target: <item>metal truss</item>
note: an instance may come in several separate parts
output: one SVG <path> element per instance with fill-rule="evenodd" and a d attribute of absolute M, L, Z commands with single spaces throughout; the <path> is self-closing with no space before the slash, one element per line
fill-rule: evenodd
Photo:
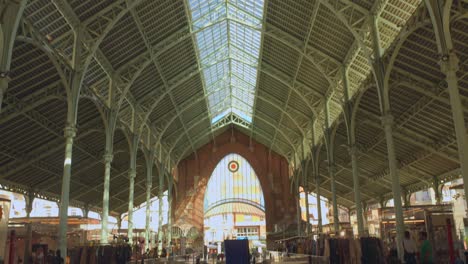
<path fill-rule="evenodd" d="M 320 5 L 320 1 L 316 1 L 314 7 L 314 12 L 309 23 L 309 29 L 308 34 L 303 44 L 304 48 L 304 53 L 308 44 L 317 16 Z M 292 85 L 294 86 L 301 68 L 303 59 L 305 57 L 301 54 L 300 58 L 299 56 L 299 61 L 292 81 Z M 278 129 L 281 125 L 281 123 L 283 119 L 283 113 L 282 113 L 276 126 L 276 129 L 273 138 L 269 147 L 271 150 L 271 148 L 275 141 L 277 135 Z M 286 101 L 285 102 L 283 108 L 287 109 L 291 95 L 291 90 L 289 90 Z M 305 138 L 305 134 L 303 132 L 302 134 L 302 138 Z M 328 75 L 327 77 L 324 73 L 325 79 L 326 77 L 328 81 Z"/>
<path fill-rule="evenodd" d="M 230 120 L 231 120 L 236 117 L 229 116 L 231 117 L 224 118 L 222 119 L 220 124 L 216 124 L 215 123 L 214 128 L 218 128 L 220 129 L 227 125 L 229 125 Z M 297 148 L 294 148 L 294 144 L 290 140 L 290 139 L 284 132 L 280 130 L 280 134 L 288 141 L 286 142 L 282 142 L 282 143 L 291 147 L 291 149 L 290 150 L 295 152 Z M 188 129 L 189 131 L 200 124 L 207 121 L 206 118 L 200 117 L 198 117 L 195 122 L 192 123 L 194 124 L 188 124 Z M 182 138 L 182 137 L 181 133 L 179 135 L 175 141 L 171 144 L 172 146 L 170 150 L 170 154 L 174 150 L 178 143 Z M 235 118 L 238 119 L 236 123 L 240 123 L 244 124 L 239 126 L 249 129 L 250 127 L 248 123 L 242 122 L 241 118 Z M 260 116 L 256 116 L 256 118 L 257 118 L 264 122 L 273 127 L 275 127 L 275 125 Z M 266 136 L 265 132 L 261 132 L 262 136 Z M 202 137 L 208 135 L 206 134 L 201 134 Z M 183 156 L 180 156 L 179 159 L 184 158 Z M 185 149 L 182 153 L 186 153 Z M 202 115 L 204 114 L 203 112 Z"/>
<path fill-rule="evenodd" d="M 369 103 L 362 95 L 372 81 L 372 64 L 375 54 L 380 54 L 385 69 L 387 89 L 400 89 L 420 98 L 410 105 L 396 109 L 394 137 L 401 143 L 410 145 L 416 152 L 399 159 L 397 167 L 408 184 L 404 188 L 410 192 L 429 187 L 435 177 L 442 181 L 454 178 L 459 172 L 452 168 L 442 175 L 436 175 L 420 168 L 433 158 L 447 162 L 447 167 L 459 164 L 453 131 L 436 133 L 439 128 L 444 128 L 444 111 L 430 109 L 433 104 L 443 109 L 451 107 L 444 84 L 428 81 L 424 76 L 438 68 L 428 64 L 436 60 L 431 57 L 429 43 L 434 41 L 423 34 L 432 32 L 431 20 L 424 6 L 416 8 L 417 2 L 378 0 L 368 9 L 352 0 L 316 0 L 314 9 L 308 13 L 309 25 L 299 32 L 274 26 L 288 21 L 272 16 L 276 23 L 264 19 L 261 42 L 272 43 L 273 51 L 281 45 L 297 57 L 282 68 L 279 58 L 271 56 L 269 49 L 261 50 L 259 63 L 253 114 L 259 125 L 246 123 L 239 116 L 231 115 L 212 125 L 210 112 L 203 109 L 208 97 L 199 56 L 196 52 L 197 64 L 171 69 L 171 77 L 165 76 L 166 65 L 158 57 L 178 56 L 170 53 L 182 43 L 196 44 L 195 35 L 200 30 L 193 30 L 185 23 L 180 23 L 180 29 L 157 43 L 150 43 L 151 33 L 146 27 L 137 6 L 147 3 L 141 0 L 121 0 L 113 1 L 82 22 L 66 0 L 52 0 L 52 10 L 61 14 L 60 21 L 68 30 L 45 32 L 55 21 L 46 16 L 40 24 L 30 20 L 33 14 L 21 18 L 16 43 L 27 43 L 47 56 L 58 73 L 44 77 L 44 83 L 58 76 L 57 80 L 19 97 L 13 89 L 6 91 L 0 116 L 0 124 L 11 125 L 17 120 L 23 120 L 45 132 L 37 137 L 43 140 L 52 136 L 56 138 L 30 151 L 17 151 L 7 142 L 1 142 L 1 153 L 8 161 L 0 170 L 0 188 L 11 188 L 23 193 L 30 187 L 15 186 L 9 180 L 26 168 L 33 168 L 50 177 L 42 183 L 35 185 L 37 195 L 58 199 L 50 192 L 60 176 L 59 168 L 53 166 L 53 159 L 63 148 L 63 127 L 40 108 L 45 104 L 60 105 L 70 96 L 70 76 L 76 70 L 73 55 L 74 40 L 84 49 L 79 67 L 83 70 L 90 68 L 90 77 L 98 72 L 99 79 L 89 88 L 85 82 L 79 98 L 91 99 L 103 116 L 117 109 L 119 124 L 129 134 L 138 134 L 143 148 L 150 149 L 159 146 L 161 150 L 158 159 L 169 156 L 171 161 L 176 163 L 203 143 L 207 142 L 228 125 L 233 124 L 260 141 L 270 143 L 270 148 L 284 156 L 292 163 L 292 157 L 298 154 L 298 144 L 307 144 L 311 135 L 310 126 L 320 127 L 325 117 L 324 104 L 326 100 L 334 99 L 330 115 L 330 126 L 337 125 L 341 109 L 342 69 L 349 73 L 350 101 L 353 107 L 352 121 L 374 128 L 381 128 L 378 115 L 368 109 L 376 104 Z M 134 20 L 147 48 L 145 52 L 114 68 L 111 62 L 115 60 L 110 54 L 108 59 L 100 48 L 110 34 L 121 19 L 129 16 Z M 330 15 L 345 27 L 335 31 L 354 37 L 354 42 L 339 48 L 340 56 L 331 56 L 307 43 L 314 32 L 314 19 L 324 19 L 323 14 Z M 96 119 L 80 126 L 76 146 L 81 154 L 80 169 L 74 173 L 82 175 L 99 165 L 103 153 L 83 140 L 103 131 L 102 122 Z M 373 173 L 364 167 L 359 170 L 363 172 L 361 189 L 368 200 L 376 200 L 379 194 L 368 189 L 375 184 L 380 186 L 379 190 L 387 192 L 388 170 L 381 166 Z M 380 161 L 387 159 L 379 150 L 384 140 L 382 132 L 360 140 L 361 159 Z M 144 98 L 136 98 L 132 92 L 140 76 L 154 65 L 163 83 L 162 87 L 145 83 L 151 90 L 144 93 Z M 458 36 L 457 47 L 463 47 L 462 37 L 467 35 L 459 24 L 468 17 L 462 2 L 452 6 L 452 33 Z M 16 78 L 16 87 L 22 87 L 42 72 L 47 62 L 41 62 L 21 71 Z M 98 180 L 92 188 L 74 180 L 73 184 L 77 187 L 72 199 L 79 200 L 103 188 Z M 431 134 L 423 134 L 418 117 L 427 112 L 441 114 L 431 124 Z M 178 105 L 177 89 L 198 89 L 205 93 L 198 92 L 191 99 Z M 349 206 L 354 202 L 350 198 L 352 189 L 341 181 L 340 186 L 347 190 L 338 200 Z M 303 64 L 311 68 L 310 76 L 317 76 L 321 80 L 297 78 Z M 383 49 L 375 53 L 370 29 L 378 23 L 377 41 Z M 460 63 L 460 87 L 465 90 L 467 61 Z M 177 19 L 192 22 L 184 0 L 184 19 L 167 16 L 168 22 Z M 124 166 L 115 165 L 113 171 L 117 177 L 126 177 Z M 415 46 L 419 50 L 409 53 L 429 60 L 416 61 L 405 51 Z M 341 172 L 349 169 L 349 160 L 341 160 L 337 162 Z M 195 120 L 185 120 L 192 108 L 200 111 Z M 171 101 L 168 111 L 157 112 L 165 100 Z M 183 86 L 199 77 L 203 86 Z M 468 98 L 462 96 L 463 112 L 468 115 Z M 43 12 L 43 8 L 30 4 L 28 11 Z M 275 5 L 266 1 L 265 12 Z M 390 92 L 391 100 L 397 100 L 399 95 Z M 16 59 L 20 61 L 28 54 L 18 54 Z M 316 133 L 317 142 L 322 141 L 320 133 Z M 116 194 L 114 201 L 124 203 Z M 245 21 L 235 21 L 249 27 Z M 415 69 L 414 64 L 421 65 L 421 69 Z M 150 120 L 156 112 L 158 119 Z M 100 197 L 92 200 L 98 205 Z M 276 112 L 274 118 L 268 110 Z"/>
<path fill-rule="evenodd" d="M 228 125 L 232 123 L 246 129 L 249 129 L 248 123 L 245 122 L 242 118 L 236 117 L 236 116 L 232 114 L 220 120 L 220 124 L 216 126 L 213 127 L 213 131 L 216 131 L 225 128 L 227 124 Z M 259 135 L 259 136 L 268 140 L 271 140 L 270 136 L 265 132 L 259 128 L 255 128 L 255 134 Z M 196 143 L 205 139 L 208 132 L 207 133 L 203 133 L 200 135 L 194 138 L 194 142 Z M 178 161 L 179 161 L 187 155 L 187 152 L 189 148 L 190 150 L 190 145 L 187 149 L 187 147 L 183 150 L 182 151 L 180 155 L 176 155 L 178 156 Z M 289 155 L 280 149 L 278 149 L 279 154 L 283 155 L 284 157 L 288 157 Z M 295 150 L 294 145 L 290 147 Z"/>
<path fill-rule="evenodd" d="M 159 63 L 154 55 L 151 45 L 148 40 L 145 34 L 144 30 L 138 17 L 132 8 L 131 13 L 133 17 L 136 22 L 138 29 L 145 43 L 145 45 L 150 54 L 150 57 L 153 64 L 155 66 L 160 77 L 163 82 L 166 92 L 169 88 L 167 81 L 163 75 L 161 67 Z M 173 105 L 177 112 L 177 116 L 181 123 L 185 133 L 187 136 L 194 152 L 196 151 L 191 140 L 191 138 L 185 126 L 185 123 L 181 116 L 181 114 L 178 106 L 173 96 L 172 92 L 169 91 L 168 94 Z M 158 139 L 156 143 L 157 144 L 161 141 Z"/>

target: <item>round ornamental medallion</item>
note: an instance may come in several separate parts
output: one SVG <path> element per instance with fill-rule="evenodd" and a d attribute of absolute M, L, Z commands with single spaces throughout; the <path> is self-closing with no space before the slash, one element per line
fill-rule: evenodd
<path fill-rule="evenodd" d="M 238 171 L 239 167 L 239 165 L 237 161 L 230 161 L 228 164 L 228 168 L 230 172 L 234 173 Z"/>

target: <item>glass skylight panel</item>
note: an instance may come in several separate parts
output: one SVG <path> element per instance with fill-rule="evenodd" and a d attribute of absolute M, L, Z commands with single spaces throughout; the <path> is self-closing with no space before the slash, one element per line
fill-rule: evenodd
<path fill-rule="evenodd" d="M 215 84 L 223 79 L 227 79 L 227 77 L 229 73 L 229 62 L 228 60 L 224 60 L 224 61 L 208 66 L 205 67 L 203 71 L 204 73 L 205 85 L 207 86 L 207 90 L 209 91 L 211 87 L 215 85 Z"/>
<path fill-rule="evenodd" d="M 215 24 L 200 31 L 196 35 L 197 46 L 198 46 L 201 63 L 203 65 L 210 64 L 211 61 L 215 61 L 223 59 L 228 57 L 228 49 L 227 26 L 227 22 L 220 22 L 222 23 Z"/>
<path fill-rule="evenodd" d="M 196 30 L 205 26 L 209 23 L 211 23 L 226 16 L 226 11 L 225 0 L 189 0 L 190 10 L 191 8 L 192 29 Z"/>
<path fill-rule="evenodd" d="M 263 16 L 264 0 L 188 0 L 191 14 L 191 26 L 195 36 L 201 66 L 203 75 L 209 110 L 212 118 L 211 123 L 214 124 L 230 114 L 234 114 L 250 124 L 252 120 L 254 99 L 257 79 Z"/>

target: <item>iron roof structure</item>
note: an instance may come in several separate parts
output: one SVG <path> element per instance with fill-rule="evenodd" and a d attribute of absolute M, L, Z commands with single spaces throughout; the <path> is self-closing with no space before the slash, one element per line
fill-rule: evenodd
<path fill-rule="evenodd" d="M 110 207 L 114 213 L 126 212 L 127 205 L 128 164 L 132 135 L 138 135 L 137 174 L 135 186 L 135 205 L 145 201 L 145 152 L 153 148 L 157 150 L 155 169 L 167 164 L 171 167 L 226 130 L 234 127 L 283 156 L 298 168 L 301 159 L 318 165 L 322 195 L 331 197 L 328 172 L 327 137 L 333 142 L 338 202 L 348 208 L 354 205 L 351 163 L 348 151 L 348 133 L 345 110 L 351 105 L 363 200 L 392 198 L 385 139 L 381 124 L 381 108 L 371 65 L 377 47 L 381 49 L 382 59 L 389 84 L 388 96 L 395 122 L 394 137 L 402 189 L 412 192 L 429 187 L 436 181 L 447 181 L 460 175 L 457 147 L 445 77 L 438 64 L 440 60 L 433 26 L 427 9 L 422 0 L 170 0 L 31 0 L 26 2 L 13 46 L 8 88 L 5 92 L 0 115 L 0 182 L 3 188 L 19 191 L 33 190 L 39 195 L 52 199 L 60 197 L 65 144 L 63 134 L 70 105 L 70 77 L 77 69 L 84 72 L 77 114 L 77 134 L 75 141 L 70 198 L 75 206 L 101 206 L 107 122 L 111 113 L 117 116 L 116 131 L 112 143 L 113 153 Z M 453 1 L 450 25 L 456 54 L 460 60 L 459 85 L 466 120 L 468 111 L 468 1 Z M 306 187 L 313 190 L 315 183 L 311 167 L 307 175 Z M 162 177 L 166 172 L 157 169 L 156 177 Z"/>

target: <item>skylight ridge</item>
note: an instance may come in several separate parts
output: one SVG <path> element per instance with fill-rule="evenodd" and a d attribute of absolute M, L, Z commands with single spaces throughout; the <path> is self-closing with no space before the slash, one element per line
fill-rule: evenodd
<path fill-rule="evenodd" d="M 248 123 L 252 122 L 253 109 L 255 92 L 258 75 L 258 68 L 261 40 L 261 32 L 263 20 L 263 0 L 213 0 L 209 1 L 199 0 L 188 0 L 191 17 L 191 27 L 194 32 L 205 86 L 205 92 L 208 98 L 208 106 L 210 113 L 212 125 L 231 114 L 236 115 Z M 224 89 L 219 89 L 220 85 L 224 85 Z"/>

